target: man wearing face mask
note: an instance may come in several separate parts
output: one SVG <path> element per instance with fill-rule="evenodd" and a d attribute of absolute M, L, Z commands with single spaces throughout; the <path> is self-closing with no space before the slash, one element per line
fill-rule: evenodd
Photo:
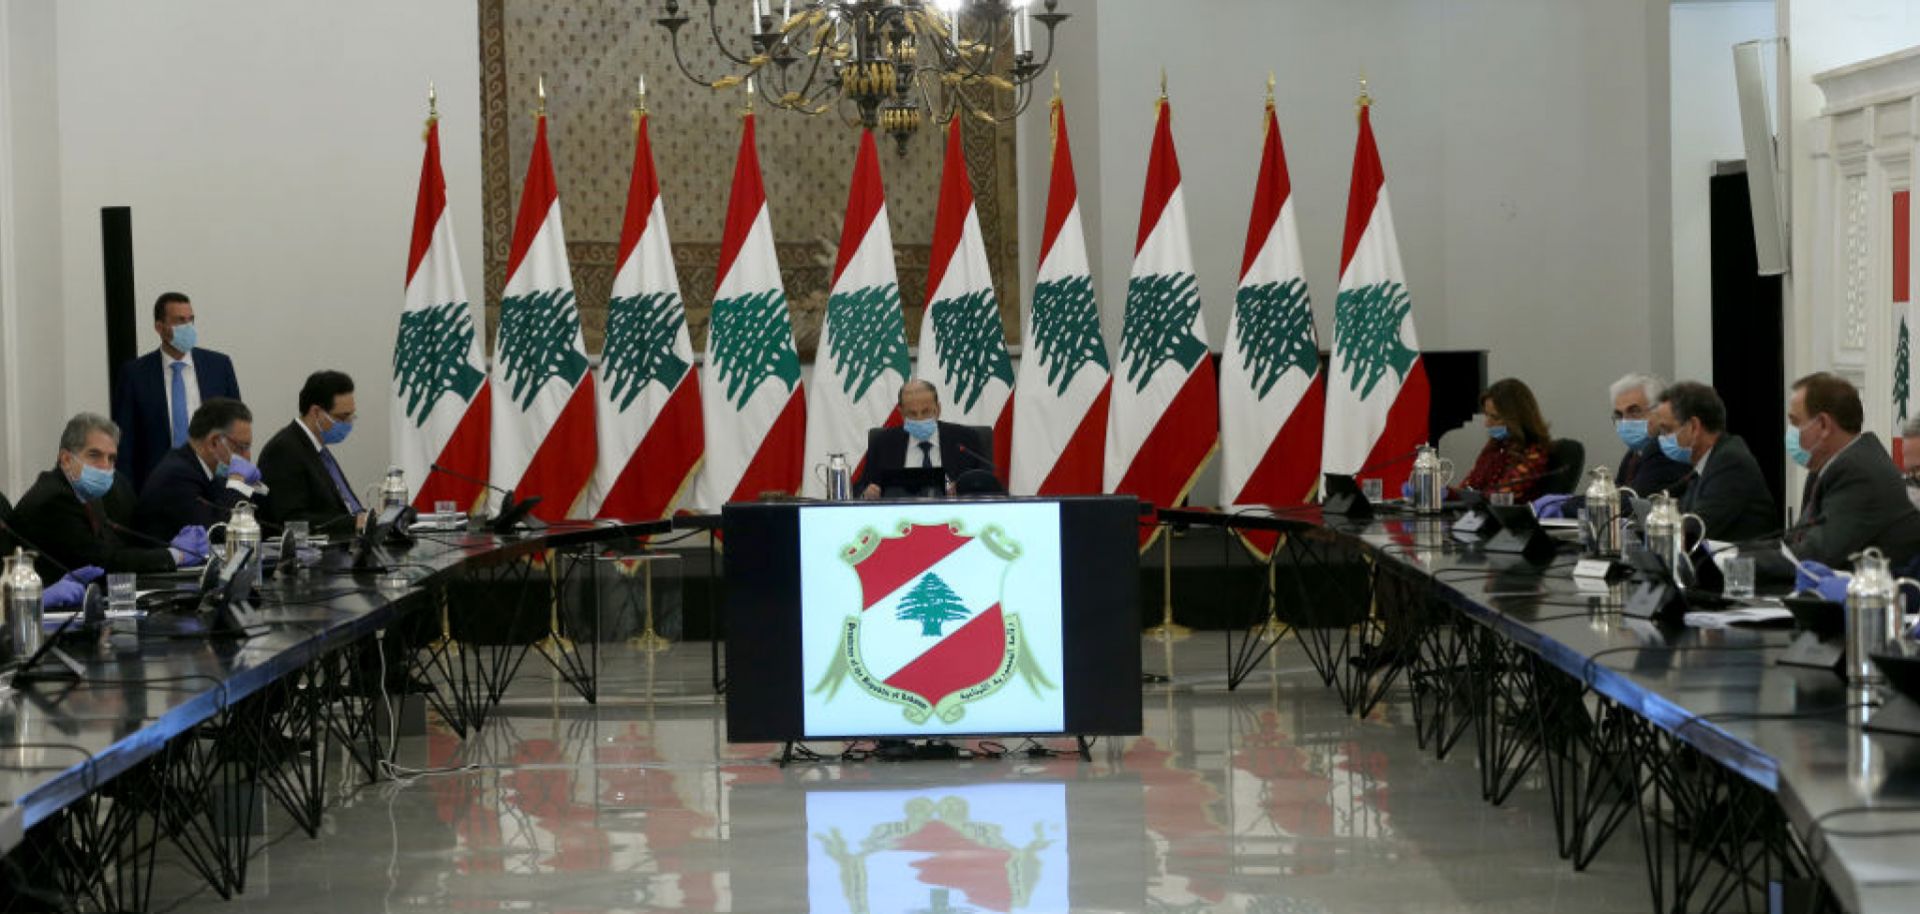
<path fill-rule="evenodd" d="M 206 528 L 188 525 L 156 543 L 142 541 L 131 525 L 135 503 L 132 488 L 116 471 L 119 429 L 104 416 L 83 412 L 73 417 L 62 430 L 56 468 L 41 473 L 15 509 L 14 526 L 44 552 L 36 568 L 44 581 L 59 579 L 68 570 L 94 565 L 110 573 L 154 573 L 202 564 L 208 551 Z"/>
<path fill-rule="evenodd" d="M 1818 372 L 1795 381 L 1789 403 L 1786 448 L 1791 460 L 1810 471 L 1802 493 L 1801 522 L 1786 534 L 1785 541 L 1798 557 L 1831 566 L 1845 566 L 1853 554 L 1869 546 L 1878 547 L 1896 567 L 1920 553 L 1920 513 L 1906 497 L 1903 476 L 1875 434 L 1862 431 L 1863 408 L 1857 391 L 1845 378 Z"/>
<path fill-rule="evenodd" d="M 111 403 L 112 417 L 123 433 L 120 469 L 142 491 L 149 475 L 167 453 L 186 444 L 191 417 L 203 402 L 214 397 L 241 398 L 232 362 L 225 354 L 199 346 L 193 304 L 179 291 L 160 294 L 153 307 L 153 326 L 161 347 L 126 363 L 119 369 Z"/>
<path fill-rule="evenodd" d="M 898 398 L 898 409 L 903 419 L 903 427 L 876 429 L 869 437 L 869 447 L 859 476 L 852 489 L 866 499 L 879 499 L 883 493 L 881 483 L 887 473 L 904 468 L 942 468 L 948 481 L 948 493 L 953 494 L 955 481 L 963 477 L 992 479 L 992 467 L 985 455 L 985 446 L 968 427 L 939 421 L 940 405 L 937 391 L 932 384 L 921 378 L 904 383 Z"/>
<path fill-rule="evenodd" d="M 1670 459 L 1663 453 L 1650 429 L 1650 418 L 1666 387 L 1664 380 L 1650 374 L 1634 373 L 1622 377 L 1611 386 L 1612 416 L 1617 434 L 1627 449 L 1619 462 L 1615 477 L 1616 486 L 1631 488 L 1639 496 L 1646 497 L 1658 492 L 1677 493 L 1692 470 L 1688 464 Z"/>
<path fill-rule="evenodd" d="M 353 380 L 343 372 L 325 370 L 309 375 L 298 396 L 299 417 L 272 437 L 260 453 L 260 470 L 271 491 L 261 513 L 268 523 L 283 525 L 289 521 L 307 521 L 313 533 L 325 533 L 330 529 L 350 532 L 364 508 L 331 449 L 347 441 L 356 412 Z"/>
<path fill-rule="evenodd" d="M 1725 431 L 1725 404 L 1711 387 L 1697 382 L 1678 382 L 1664 391 L 1649 427 L 1658 437 L 1658 446 L 1668 459 L 1690 465 L 1693 478 L 1680 498 L 1681 511 L 1697 515 L 1704 522 L 1708 539 L 1737 542 L 1773 535 L 1780 527 L 1780 514 L 1755 458 L 1740 438 Z"/>
<path fill-rule="evenodd" d="M 187 444 L 168 453 L 149 477 L 134 514 L 134 527 L 152 536 L 163 536 L 186 525 L 212 526 L 226 521 L 234 504 L 262 493 L 261 472 L 250 462 L 253 436 L 250 410 L 240 401 L 227 398 L 210 398 L 192 416 Z"/>

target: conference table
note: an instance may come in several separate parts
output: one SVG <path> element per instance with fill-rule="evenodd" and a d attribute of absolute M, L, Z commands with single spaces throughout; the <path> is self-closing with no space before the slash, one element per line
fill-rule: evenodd
<path fill-rule="evenodd" d="M 6 856 L 6 888 L 103 910 L 146 910 L 156 849 L 163 839 L 223 897 L 243 890 L 262 794 L 272 797 L 310 837 L 318 833 L 331 747 L 341 747 L 370 780 L 381 778 L 391 747 L 383 714 L 406 696 L 389 693 L 388 682 L 413 680 L 442 718 L 463 734 L 479 727 L 529 653 L 540 653 L 583 696 L 593 701 L 602 619 L 563 611 L 556 600 L 603 549 L 637 547 L 639 539 L 671 528 L 662 522 L 558 524 L 534 534 L 418 532 L 411 543 L 387 546 L 384 572 L 354 571 L 346 549 L 326 549 L 318 566 L 262 580 L 255 603 L 259 625 L 245 638 L 209 633 L 207 614 L 195 612 L 188 575 L 142 577 L 143 603 L 156 606 L 137 618 L 113 620 L 96 635 L 62 642 L 86 671 L 81 681 L 12 684 L 0 707 L 0 856 Z M 372 639 L 402 639 L 396 651 Z M 405 671 L 385 668 L 390 654 Z"/>
<path fill-rule="evenodd" d="M 1498 804 L 1537 766 L 1546 774 L 1562 856 L 1582 868 L 1618 829 L 1636 823 L 1641 832 L 1654 910 L 1810 910 L 1816 876 L 1846 911 L 1909 911 L 1920 882 L 1920 738 L 1863 728 L 1881 701 L 1905 701 L 1886 692 L 1855 692 L 1832 670 L 1780 664 L 1799 634 L 1783 628 L 1709 627 L 1627 617 L 1625 583 L 1574 577 L 1575 543 L 1542 564 L 1487 551 L 1476 536 L 1453 532 L 1454 515 L 1418 517 L 1389 509 L 1365 520 L 1323 515 L 1316 509 L 1240 507 L 1160 511 L 1162 523 L 1279 535 L 1266 585 L 1243 599 L 1245 638 L 1228 646 L 1230 664 L 1242 669 L 1292 630 L 1325 681 L 1360 714 L 1397 682 L 1410 691 L 1421 743 L 1443 756 L 1470 732 L 1485 798 Z M 1368 593 L 1344 597 L 1345 606 L 1316 605 L 1309 584 L 1356 570 Z"/>

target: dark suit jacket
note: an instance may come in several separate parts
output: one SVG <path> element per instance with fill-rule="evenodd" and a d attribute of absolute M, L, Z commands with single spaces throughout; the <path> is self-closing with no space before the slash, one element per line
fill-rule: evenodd
<path fill-rule="evenodd" d="M 1681 498 L 1680 505 L 1682 511 L 1698 515 L 1705 524 L 1708 538 L 1723 541 L 1746 541 L 1774 535 L 1780 529 L 1780 513 L 1756 461 L 1742 440 L 1737 435 L 1725 435 L 1716 443 L 1707 459 L 1704 472 L 1695 479 Z"/>
<path fill-rule="evenodd" d="M 1879 548 L 1896 568 L 1920 552 L 1920 514 L 1907 497 L 1904 478 L 1875 434 L 1868 432 L 1838 454 L 1808 481 L 1803 497 L 1801 522 L 1785 539 L 1798 556 L 1836 567 L 1845 567 L 1853 554 L 1871 545 Z"/>
<path fill-rule="evenodd" d="M 346 505 L 305 429 L 296 420 L 275 434 L 260 452 L 258 465 L 269 492 L 263 501 L 261 515 L 269 525 L 282 525 L 288 521 L 308 521 L 312 533 L 335 535 L 352 530 Z"/>
<path fill-rule="evenodd" d="M 119 371 L 111 400 L 112 419 L 120 428 L 118 468 L 131 477 L 136 489 L 143 489 L 148 476 L 172 447 L 168 415 L 169 390 L 161 350 L 156 349 L 126 363 Z M 241 398 L 231 359 L 219 352 L 196 347 L 191 354 L 201 402 L 214 397 Z"/>
<path fill-rule="evenodd" d="M 130 572 L 141 573 L 171 571 L 176 565 L 167 547 L 139 541 L 111 527 L 107 520 L 129 527 L 135 503 L 132 487 L 123 475 L 116 474 L 114 486 L 105 497 L 93 504 L 83 503 L 64 474 L 57 467 L 41 473 L 15 509 L 15 526 L 45 553 L 35 567 L 45 581 L 57 580 L 65 571 L 92 564 L 110 573 Z"/>
<path fill-rule="evenodd" d="M 1676 496 L 1683 490 L 1677 484 L 1692 472 L 1691 465 L 1669 459 L 1655 446 L 1639 451 L 1629 450 L 1623 457 L 1616 472 L 1615 485 L 1631 488 L 1643 498 L 1662 491 Z"/>
<path fill-rule="evenodd" d="M 167 453 L 149 476 L 146 484 L 140 493 L 133 517 L 133 527 L 155 537 L 169 539 L 183 527 L 193 525 L 208 527 L 225 521 L 232 506 L 244 497 L 228 485 L 225 478 L 209 478 L 190 446 L 183 446 Z M 212 502 L 218 509 L 205 503 Z"/>
<path fill-rule="evenodd" d="M 985 456 L 984 445 L 968 426 L 944 422 L 937 423 L 941 465 L 950 483 L 961 473 L 977 469 L 991 473 L 990 457 Z M 906 465 L 908 434 L 903 427 L 889 427 L 874 430 L 869 436 L 869 447 L 858 477 L 854 481 L 853 491 L 856 496 L 883 472 L 899 469 Z M 912 465 L 918 466 L 917 452 Z"/>

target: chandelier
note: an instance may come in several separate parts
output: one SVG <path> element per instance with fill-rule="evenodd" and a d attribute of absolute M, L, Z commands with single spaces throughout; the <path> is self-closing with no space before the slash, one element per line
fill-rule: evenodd
<path fill-rule="evenodd" d="M 1033 12 L 1027 0 L 750 0 L 752 29 L 744 48 L 733 46 L 723 34 L 717 0 L 705 0 L 707 30 L 727 72 L 711 78 L 700 75 L 682 58 L 681 31 L 692 19 L 681 12 L 679 0 L 665 0 L 664 15 L 655 21 L 669 31 L 674 62 L 687 78 L 720 91 L 741 85 L 770 106 L 817 116 L 838 110 L 847 121 L 882 131 L 893 138 L 904 156 L 908 141 L 929 117 L 941 123 L 962 112 L 992 124 L 1020 115 L 1032 99 L 1034 79 L 1047 68 L 1053 54 L 1055 28 L 1069 16 L 1056 12 L 1058 0 L 1043 0 L 1044 12 Z M 1046 30 L 1046 54 L 1036 59 L 1031 32 L 1036 19 Z"/>

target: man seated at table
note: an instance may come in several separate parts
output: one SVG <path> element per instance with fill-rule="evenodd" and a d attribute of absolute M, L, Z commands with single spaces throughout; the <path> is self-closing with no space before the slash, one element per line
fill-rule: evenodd
<path fill-rule="evenodd" d="M 1647 497 L 1657 492 L 1676 494 L 1692 470 L 1686 463 L 1673 460 L 1662 453 L 1657 440 L 1650 432 L 1650 418 L 1667 386 L 1664 380 L 1651 374 L 1629 373 L 1611 385 L 1612 417 L 1617 435 L 1626 447 L 1615 474 L 1615 485 L 1632 489 L 1639 497 Z"/>
<path fill-rule="evenodd" d="M 1854 554 L 1870 546 L 1879 548 L 1896 568 L 1920 553 L 1920 513 L 1906 497 L 1903 476 L 1875 434 L 1862 431 L 1863 409 L 1858 392 L 1849 381 L 1829 373 L 1816 373 L 1796 380 L 1789 404 L 1786 446 L 1789 457 L 1810 471 L 1802 493 L 1800 521 L 1783 538 L 1799 558 L 1834 566 L 1846 566 Z"/>
<path fill-rule="evenodd" d="M 167 453 L 149 475 L 133 516 L 135 528 L 157 537 L 187 525 L 211 526 L 225 521 L 236 503 L 254 497 L 262 476 L 250 461 L 252 438 L 251 413 L 245 405 L 236 399 L 218 397 L 206 400 L 192 415 L 186 444 Z"/>
<path fill-rule="evenodd" d="M 1920 508 L 1920 415 L 1908 419 L 1902 429 L 1901 456 L 1900 462 L 1906 486 L 1906 493 L 1910 501 Z"/>
<path fill-rule="evenodd" d="M 853 490 L 866 499 L 880 499 L 889 476 L 902 469 L 940 468 L 946 478 L 948 495 L 960 490 L 999 492 L 990 457 L 985 456 L 985 446 L 967 426 L 938 421 L 941 406 L 936 388 L 924 379 L 907 380 L 899 392 L 898 407 L 904 426 L 879 429 L 869 437 L 869 445 L 859 477 L 854 481 Z"/>
<path fill-rule="evenodd" d="M 131 525 L 135 502 L 131 484 L 116 472 L 119 428 L 104 416 L 83 411 L 68 421 L 60 438 L 56 467 L 41 473 L 15 509 L 14 525 L 21 537 L 44 551 L 35 567 L 44 581 L 58 579 L 69 570 L 95 565 L 109 573 L 129 572 L 140 573 L 162 572 L 202 564 L 208 552 L 206 528 L 192 525 L 177 530 L 172 537 L 145 543 Z"/>
<path fill-rule="evenodd" d="M 1658 446 L 1669 459 L 1690 465 L 1692 478 L 1680 499 L 1679 508 L 1702 519 L 1709 539 L 1724 541 L 1751 540 L 1773 535 L 1780 529 L 1780 513 L 1757 462 L 1740 437 L 1726 433 L 1726 407 L 1716 391 L 1703 383 L 1682 381 L 1669 387 L 1662 395 L 1649 429 L 1658 435 Z"/>
<path fill-rule="evenodd" d="M 298 395 L 298 417 L 269 440 L 260 453 L 260 469 L 270 490 L 262 512 L 267 522 L 281 526 L 290 521 L 308 521 L 311 533 L 349 532 L 364 508 L 330 448 L 346 441 L 356 414 L 353 380 L 342 371 L 322 370 L 309 375 Z"/>

